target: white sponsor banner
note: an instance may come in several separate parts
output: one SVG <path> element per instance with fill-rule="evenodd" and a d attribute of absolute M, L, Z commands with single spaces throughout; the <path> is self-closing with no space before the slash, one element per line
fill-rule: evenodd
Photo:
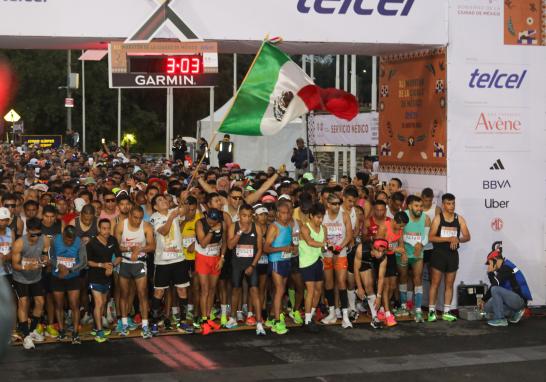
<path fill-rule="evenodd" d="M 378 146 L 378 131 L 379 115 L 376 111 L 371 113 L 361 113 L 351 121 L 343 120 L 331 115 L 315 115 L 309 117 L 309 145 L 363 145 Z"/>
<path fill-rule="evenodd" d="M 261 41 L 267 32 L 272 36 L 282 36 L 286 42 L 315 42 L 320 43 L 337 42 L 351 44 L 388 44 L 447 45 L 447 0 L 234 0 L 172 0 L 168 6 L 174 12 L 169 14 L 169 25 L 162 36 L 177 37 L 178 33 L 172 31 L 171 27 L 181 25 L 180 21 L 200 38 L 210 40 L 251 41 Z M 58 0 L 37 1 L 28 0 L 24 1 L 1 1 L 0 8 L 2 19 L 0 26 L 0 36 L 37 37 L 95 38 L 97 42 L 112 39 L 124 39 L 138 31 L 164 1 L 160 0 Z M 154 28 L 159 24 L 151 23 Z"/>
<path fill-rule="evenodd" d="M 525 275 L 533 296 L 532 306 L 546 304 L 546 257 L 544 253 L 544 236 L 546 153 L 544 146 L 546 139 L 546 76 L 542 67 L 546 57 L 546 47 L 504 45 L 504 2 L 500 0 L 455 0 L 450 3 L 450 43 L 448 47 L 448 191 L 456 195 L 457 211 L 467 220 L 472 238 L 471 242 L 461 245 L 459 274 L 456 282 L 475 283 L 487 279 L 484 263 L 494 241 L 503 241 L 504 257 L 513 261 Z"/>

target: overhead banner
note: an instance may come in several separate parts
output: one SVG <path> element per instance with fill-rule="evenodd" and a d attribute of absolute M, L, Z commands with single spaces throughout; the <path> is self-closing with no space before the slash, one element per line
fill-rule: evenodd
<path fill-rule="evenodd" d="M 542 45 L 546 45 L 546 0 L 527 0 L 523 1 L 511 0 L 504 1 L 504 40 L 506 45 L 527 45 L 531 46 Z"/>
<path fill-rule="evenodd" d="M 532 305 L 544 305 L 546 301 L 546 260 L 544 244 L 546 154 L 544 148 L 546 140 L 546 78 L 543 65 L 546 60 L 546 48 L 539 45 L 532 47 L 506 40 L 506 20 L 512 20 L 514 31 L 520 33 L 522 27 L 517 15 L 529 17 L 537 1 L 467 0 L 454 0 L 450 16 L 450 43 L 448 47 L 448 83 L 449 93 L 448 116 L 448 191 L 456 195 L 457 210 L 468 223 L 472 239 L 469 243 L 460 246 L 460 267 L 456 282 L 474 283 L 487 279 L 484 261 L 493 243 L 498 241 L 503 243 L 503 255 L 515 263 L 524 274 L 530 286 L 533 297 Z"/>
<path fill-rule="evenodd" d="M 52 148 L 59 148 L 62 144 L 62 135 L 22 135 L 22 143 L 28 146 L 37 146 L 43 149 Z"/>
<path fill-rule="evenodd" d="M 381 172 L 391 172 L 436 175 L 443 175 L 446 171 L 446 69 L 447 65 L 445 52 L 441 49 L 382 58 L 380 73 L 379 158 Z"/>
<path fill-rule="evenodd" d="M 352 146 L 363 145 L 378 146 L 378 112 L 371 113 L 361 113 L 351 121 L 342 120 L 332 115 L 311 115 L 308 119 L 308 135 L 309 145 L 347 145 Z"/>

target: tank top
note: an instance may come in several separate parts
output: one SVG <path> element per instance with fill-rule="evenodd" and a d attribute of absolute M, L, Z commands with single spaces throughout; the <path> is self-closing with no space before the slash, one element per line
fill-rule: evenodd
<path fill-rule="evenodd" d="M 299 264 L 300 268 L 308 267 L 315 263 L 322 255 L 322 248 L 318 248 L 309 246 L 305 240 L 300 240 L 298 248 L 299 252 Z M 314 231 L 309 223 L 306 224 L 310 232 L 310 235 L 312 239 L 318 242 L 323 242 L 325 233 L 322 224 L 319 231 L 319 232 Z"/>
<path fill-rule="evenodd" d="M 0 262 L 0 276 L 8 275 L 12 273 L 12 267 L 10 262 L 4 263 L 3 258 L 6 255 L 10 253 L 12 246 L 12 230 L 8 227 L 6 227 L 6 231 L 4 235 L 0 235 L 0 255 L 2 259 Z"/>
<path fill-rule="evenodd" d="M 436 215 L 436 203 L 432 203 L 432 204 L 429 210 L 422 212 L 428 216 L 431 222 L 433 221 Z M 433 249 L 433 245 L 430 241 L 424 248 L 424 250 L 431 250 Z"/>
<path fill-rule="evenodd" d="M 219 232 L 214 232 L 213 236 L 209 244 L 204 248 L 200 245 L 197 240 L 195 246 L 195 251 L 200 254 L 206 256 L 211 257 L 220 256 L 221 245 L 222 243 L 223 225 Z M 203 228 L 204 233 L 207 234 L 211 228 L 207 221 L 205 217 L 204 217 L 199 220 L 202 222 Z"/>
<path fill-rule="evenodd" d="M 142 221 L 139 227 L 136 231 L 131 231 L 129 228 L 129 222 L 126 218 L 123 223 L 123 231 L 122 233 L 120 247 L 132 248 L 133 247 L 142 247 L 146 246 L 146 239 L 144 229 L 144 221 Z M 132 264 L 141 263 L 146 261 L 146 253 L 141 251 L 138 255 L 138 259 L 135 261 L 131 261 L 131 257 L 132 251 L 122 252 L 122 262 Z"/>
<path fill-rule="evenodd" d="M 367 230 L 367 236 L 374 239 L 377 234 L 379 229 L 379 225 L 374 219 L 372 215 L 368 220 L 369 222 Z M 385 218 L 385 222 L 390 221 L 391 221 L 391 218 L 387 217 Z"/>
<path fill-rule="evenodd" d="M 437 230 L 436 235 L 443 238 L 460 237 L 460 225 L 458 215 L 454 213 L 454 218 L 452 222 L 447 222 L 444 217 L 443 213 L 440 213 L 440 223 Z M 458 250 L 451 250 L 449 241 L 442 243 L 433 243 L 433 247 L 434 251 L 445 253 L 451 253 L 456 254 Z"/>
<path fill-rule="evenodd" d="M 405 248 L 408 258 L 414 258 L 414 247 L 417 243 L 421 243 L 424 241 L 425 231 L 426 215 L 423 213 L 417 221 L 413 221 L 410 215 L 409 210 L 405 210 L 406 214 L 410 217 L 408 224 L 406 224 L 404 231 L 404 242 Z"/>
<path fill-rule="evenodd" d="M 344 211 L 348 213 L 350 218 L 351 224 L 353 231 L 355 233 L 358 223 L 357 217 L 356 210 L 354 207 L 349 211 L 345 211 L 343 207 L 343 206 L 339 209 L 342 211 Z"/>
<path fill-rule="evenodd" d="M 236 258 L 243 259 L 252 260 L 257 254 L 258 247 L 257 244 L 259 239 L 257 235 L 255 223 L 252 223 L 250 232 L 248 233 L 243 232 L 240 237 L 238 243 L 233 252 L 233 253 Z M 235 232 L 237 233 L 240 229 L 239 222 L 235 222 Z"/>
<path fill-rule="evenodd" d="M 226 212 L 230 217 L 233 223 L 238 222 L 239 220 L 239 215 L 238 217 L 239 210 L 233 215 L 230 213 L 229 208 L 227 204 L 226 203 L 223 207 L 223 212 Z"/>
<path fill-rule="evenodd" d="M 40 236 L 35 244 L 30 244 L 26 235 L 22 237 L 23 245 L 21 256 L 21 264 L 24 266 L 28 266 L 40 263 L 42 252 L 44 248 L 44 237 Z M 39 282 L 41 280 L 42 270 L 43 269 L 39 268 L 34 270 L 13 270 L 13 279 L 18 282 L 24 284 L 31 284 Z"/>
<path fill-rule="evenodd" d="M 324 214 L 323 223 L 327 230 L 327 236 L 328 244 L 335 246 L 340 244 L 344 241 L 346 236 L 346 232 L 345 225 L 343 219 L 343 213 L 341 209 L 338 214 L 333 220 L 329 217 L 328 213 Z M 340 256 L 347 256 L 346 248 L 343 248 L 339 255 Z M 327 251 L 324 257 L 332 257 L 333 253 L 331 251 Z"/>
<path fill-rule="evenodd" d="M 189 252 L 189 248 L 196 240 L 196 233 L 195 228 L 196 222 L 202 218 L 202 216 L 197 210 L 194 217 L 192 220 L 186 221 L 182 229 L 181 235 L 182 237 L 183 249 L 186 260 L 195 260 L 195 246 L 193 252 Z"/>
<path fill-rule="evenodd" d="M 56 260 L 57 264 L 61 264 L 70 270 L 71 269 L 78 265 L 80 261 L 79 257 L 80 243 L 80 238 L 76 237 L 72 245 L 67 247 L 63 240 L 62 235 L 59 234 L 54 237 L 53 244 L 51 251 L 51 255 L 52 259 Z M 79 272 L 71 272 L 63 278 L 66 279 L 73 279 L 79 276 Z M 58 267 L 52 269 L 52 275 L 58 277 L 59 273 Z"/>
<path fill-rule="evenodd" d="M 92 238 L 97 236 L 98 234 L 97 220 L 95 216 L 88 229 L 84 230 L 82 226 L 80 221 L 80 217 L 79 217 L 75 219 L 76 236 L 80 238 L 87 237 Z"/>
<path fill-rule="evenodd" d="M 402 235 L 402 230 L 397 231 L 399 232 L 394 232 L 392 228 L 392 220 L 390 220 L 385 222 L 385 227 L 386 225 L 387 231 L 386 238 L 389 244 L 389 248 L 387 252 L 387 255 L 394 255 L 394 250 L 398 245 L 399 240 Z"/>
<path fill-rule="evenodd" d="M 368 242 L 362 243 L 361 271 L 362 269 L 362 265 L 366 264 L 376 270 L 378 269 L 382 261 L 386 258 L 386 254 L 384 254 L 379 258 L 375 258 L 375 257 L 371 255 L 371 244 Z"/>
<path fill-rule="evenodd" d="M 271 247 L 276 248 L 285 247 L 291 245 L 292 241 L 292 228 L 290 225 L 284 226 L 277 222 L 273 222 L 278 227 L 279 233 L 272 243 Z M 289 260 L 292 256 L 292 252 L 273 252 L 268 254 L 269 262 L 276 262 Z"/>

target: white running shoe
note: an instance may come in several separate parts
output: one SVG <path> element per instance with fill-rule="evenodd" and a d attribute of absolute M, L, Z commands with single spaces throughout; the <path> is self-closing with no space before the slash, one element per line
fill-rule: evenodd
<path fill-rule="evenodd" d="M 356 305 L 356 307 L 357 311 L 363 313 L 367 311 L 367 310 L 365 306 L 362 302 L 358 302 Z"/>
<path fill-rule="evenodd" d="M 81 324 L 83 325 L 87 325 L 92 323 L 93 321 L 93 319 L 89 313 L 87 312 L 86 311 L 81 320 Z"/>
<path fill-rule="evenodd" d="M 38 342 L 43 342 L 45 339 L 46 338 L 35 329 L 29 336 L 30 336 L 33 341 Z"/>
<path fill-rule="evenodd" d="M 349 328 L 353 328 L 353 326 L 352 324 L 348 318 L 344 318 L 342 321 L 342 328 L 345 329 Z"/>
<path fill-rule="evenodd" d="M 335 312 L 332 309 L 327 316 L 320 321 L 324 324 L 332 324 L 336 323 L 337 319 Z"/>
<path fill-rule="evenodd" d="M 243 322 L 245 319 L 242 311 L 237 311 L 236 314 L 236 318 L 238 322 Z"/>
<path fill-rule="evenodd" d="M 266 332 L 264 328 L 262 323 L 258 321 L 256 329 L 256 334 L 259 336 L 265 336 L 266 334 Z"/>
<path fill-rule="evenodd" d="M 238 325 L 236 320 L 232 317 L 231 316 L 225 326 L 228 329 L 232 329 L 237 327 Z"/>
<path fill-rule="evenodd" d="M 32 339 L 31 335 L 29 335 L 25 337 L 23 341 L 23 345 L 24 349 L 30 350 L 28 349 L 34 349 L 35 347 L 34 343 Z"/>
<path fill-rule="evenodd" d="M 335 314 L 337 319 L 341 319 L 342 317 L 342 313 L 340 309 L 338 308 L 335 309 Z"/>
<path fill-rule="evenodd" d="M 102 327 L 104 328 L 108 328 L 110 324 L 110 323 L 107 318 L 107 317 L 102 316 Z"/>

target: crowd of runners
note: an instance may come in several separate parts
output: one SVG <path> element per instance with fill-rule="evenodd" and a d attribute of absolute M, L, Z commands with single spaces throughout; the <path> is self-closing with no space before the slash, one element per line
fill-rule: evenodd
<path fill-rule="evenodd" d="M 17 300 L 17 323 L 14 331 L 28 350 L 47 336 L 79 344 L 84 331 L 103 344 L 114 331 L 123 337 L 136 332 L 147 339 L 166 331 L 209 334 L 223 327 L 254 326 L 257 335 L 286 334 L 289 327 L 302 326 L 311 333 L 320 332 L 320 325 L 340 322 L 343 328 L 351 328 L 360 315 L 370 315 L 372 328 L 393 327 L 401 317 L 419 322 L 456 321 L 451 305 L 460 244 L 471 240 L 465 219 L 455 212 L 455 195 L 444 194 L 437 206 L 432 189 L 426 188 L 418 195 L 407 195 L 398 178 L 382 184 L 368 169 L 359 171 L 354 179 L 314 179 L 310 172 L 290 177 L 285 168 L 254 171 L 241 169 L 235 164 L 226 164 L 223 168 L 189 165 L 182 161 L 154 160 L 105 147 L 91 156 L 69 147 L 45 150 L 4 146 L 1 151 L 0 218 L 0 275 L 9 280 Z M 423 269 L 430 275 L 429 301 L 423 301 Z M 437 290 L 443 277 L 445 281 L 444 306 L 436 306 Z"/>

